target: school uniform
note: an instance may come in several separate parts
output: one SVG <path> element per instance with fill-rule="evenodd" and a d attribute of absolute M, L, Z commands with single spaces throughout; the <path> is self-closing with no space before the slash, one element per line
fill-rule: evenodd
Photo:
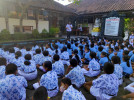
<path fill-rule="evenodd" d="M 93 80 L 92 84 L 93 83 L 92 87 L 90 89 L 90 93 L 94 96 L 95 96 L 97 100 L 110 100 L 112 97 L 117 96 L 119 84 L 117 76 L 114 74 L 104 74 L 102 75 L 98 78 L 94 80 Z"/>
<path fill-rule="evenodd" d="M 123 79 L 123 68 L 118 64 L 114 64 L 114 74 L 118 77 L 119 81 L 119 85 L 121 85 L 123 81 L 122 77 Z"/>
<path fill-rule="evenodd" d="M 25 87 L 27 87 L 27 82 L 24 77 L 18 76 L 13 75 L 15 74 L 9 74 L 11 75 L 7 75 L 4 79 L 0 80 L 0 100 L 25 100 L 26 98 L 26 91 Z"/>
<path fill-rule="evenodd" d="M 7 55 L 7 62 L 10 63 L 14 60 L 15 56 L 15 54 L 13 53 L 9 53 L 9 55 Z"/>
<path fill-rule="evenodd" d="M 24 63 L 24 59 L 25 61 L 24 57 L 19 57 L 18 59 L 14 58 L 11 62 L 12 63 L 16 65 L 17 65 L 18 69 L 22 66 L 21 65 L 25 64 Z"/>
<path fill-rule="evenodd" d="M 26 52 L 26 50 L 24 49 L 19 50 L 21 51 L 23 58 L 25 56 Z"/>
<path fill-rule="evenodd" d="M 101 66 L 104 66 L 105 63 L 108 62 L 108 58 L 106 57 L 104 57 L 99 60 L 99 64 L 101 64 Z"/>
<path fill-rule="evenodd" d="M 81 66 L 76 66 L 78 67 L 74 67 L 65 77 L 69 78 L 71 80 L 72 84 L 75 84 L 79 89 L 85 82 L 85 78 L 83 73 L 80 67 Z"/>
<path fill-rule="evenodd" d="M 61 42 L 59 45 L 59 49 L 61 50 L 64 46 Z"/>
<path fill-rule="evenodd" d="M 90 63 L 88 62 L 91 61 L 90 54 L 90 52 L 86 52 L 85 55 L 84 59 L 85 58 L 86 59 L 85 62 L 86 64 Z"/>
<path fill-rule="evenodd" d="M 131 57 L 133 55 L 133 51 L 130 51 L 128 55 L 129 56 Z"/>
<path fill-rule="evenodd" d="M 83 60 L 84 52 L 83 50 L 83 55 L 81 50 L 78 50 L 78 54 Z"/>
<path fill-rule="evenodd" d="M 57 54 L 60 55 L 61 54 L 61 50 L 59 49 L 58 48 L 58 53 Z M 54 56 L 56 53 L 56 50 L 54 50 L 52 55 Z"/>
<path fill-rule="evenodd" d="M 115 56 L 114 53 L 112 53 L 109 55 L 109 59 L 110 61 L 112 57 Z"/>
<path fill-rule="evenodd" d="M 49 55 L 52 55 L 53 53 L 52 49 L 50 48 L 48 48 L 45 50 L 49 52 Z"/>
<path fill-rule="evenodd" d="M 5 76 L 5 71 L 6 67 L 7 66 L 4 65 L 0 66 L 0 80 L 4 78 L 5 78 L 6 74 Z"/>
<path fill-rule="evenodd" d="M 62 62 L 63 61 L 58 60 L 60 61 L 56 61 L 56 62 L 52 64 L 52 70 L 56 72 L 58 77 L 59 78 L 63 76 L 64 74 L 64 66 Z"/>
<path fill-rule="evenodd" d="M 82 67 L 82 63 L 81 58 L 78 54 L 78 57 L 80 61 L 78 65 L 81 67 Z M 76 59 L 77 61 L 75 54 L 72 58 L 72 59 Z"/>
<path fill-rule="evenodd" d="M 52 62 L 52 58 L 48 56 L 44 56 L 42 59 L 42 64 L 47 61 L 48 61 Z"/>
<path fill-rule="evenodd" d="M 133 71 L 131 64 L 131 60 L 130 63 L 129 61 L 130 67 L 127 66 L 127 62 L 123 62 L 119 65 L 123 68 L 123 75 L 128 77 L 130 75 L 134 72 Z"/>
<path fill-rule="evenodd" d="M 19 51 L 19 48 L 15 47 L 14 48 L 15 52 Z"/>
<path fill-rule="evenodd" d="M 28 65 L 23 64 L 18 71 L 18 74 L 22 76 L 27 80 L 32 80 L 36 78 L 37 76 L 37 72 L 36 65 L 34 61 L 30 61 L 31 63 L 32 64 Z"/>
<path fill-rule="evenodd" d="M 62 100 L 86 100 L 86 99 L 82 93 L 75 89 L 74 89 L 72 85 L 71 85 L 67 88 L 68 89 L 64 91 L 62 96 Z"/>
<path fill-rule="evenodd" d="M 30 54 L 33 59 L 33 56 L 34 52 L 32 51 L 27 51 L 26 50 L 25 55 Z"/>
<path fill-rule="evenodd" d="M 93 48 L 89 48 L 91 52 L 95 52 L 96 54 L 96 50 L 93 46 Z"/>
<path fill-rule="evenodd" d="M 71 57 L 72 54 L 72 49 L 67 49 L 67 51 Z"/>
<path fill-rule="evenodd" d="M 32 51 L 36 51 L 34 50 L 39 49 L 39 46 L 37 45 L 32 47 Z"/>
<path fill-rule="evenodd" d="M 101 58 L 101 53 L 102 52 L 98 51 L 96 57 L 97 55 L 98 60 L 102 59 Z"/>
<path fill-rule="evenodd" d="M 40 80 L 40 86 L 44 86 L 47 90 L 48 94 L 48 97 L 52 97 L 56 96 L 59 90 L 58 84 L 58 80 L 57 73 L 53 71 L 48 71 L 46 74 L 42 75 L 41 79 Z"/>
<path fill-rule="evenodd" d="M 84 74 L 85 75 L 89 77 L 94 77 L 100 74 L 100 65 L 95 59 L 94 57 L 90 62 L 88 67 L 89 69 L 89 71 L 88 71 L 83 68 L 82 69 L 82 70 Z"/>
<path fill-rule="evenodd" d="M 62 60 L 63 64 L 67 64 L 69 66 L 70 65 L 69 58 L 70 60 L 69 55 L 70 54 L 66 51 L 63 51 L 65 52 L 61 53 L 60 58 Z"/>
<path fill-rule="evenodd" d="M 134 62 L 134 54 L 130 57 L 130 61 Z"/>
<path fill-rule="evenodd" d="M 44 56 L 42 55 L 44 54 L 37 54 L 33 56 L 33 61 L 34 59 L 36 66 L 37 64 L 42 65 L 42 61 Z"/>

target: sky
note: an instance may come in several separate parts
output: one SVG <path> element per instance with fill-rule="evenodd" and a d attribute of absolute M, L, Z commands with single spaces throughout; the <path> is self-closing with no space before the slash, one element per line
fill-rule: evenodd
<path fill-rule="evenodd" d="M 70 2 L 67 0 L 53 0 L 56 1 L 64 5 L 67 5 L 71 3 L 72 2 Z"/>

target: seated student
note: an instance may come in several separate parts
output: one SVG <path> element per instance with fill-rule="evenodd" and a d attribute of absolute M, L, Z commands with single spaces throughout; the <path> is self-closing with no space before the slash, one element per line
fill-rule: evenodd
<path fill-rule="evenodd" d="M 71 44 L 69 42 L 67 45 L 67 52 L 69 53 L 70 59 L 72 57 L 72 53 Z"/>
<path fill-rule="evenodd" d="M 78 63 L 76 59 L 72 59 L 70 62 L 70 64 L 72 65 L 68 66 L 66 74 L 68 75 L 64 76 L 68 78 L 71 80 L 72 84 L 75 84 L 79 89 L 85 82 L 85 78 L 81 68 L 80 67 L 79 65 L 78 67 Z M 69 69 L 74 68 L 71 70 Z"/>
<path fill-rule="evenodd" d="M 44 54 L 42 54 L 40 49 L 36 49 L 36 55 L 33 56 L 33 60 L 35 61 L 36 65 L 42 65 L 42 61 L 44 56 L 42 55 Z"/>
<path fill-rule="evenodd" d="M 109 59 L 110 61 L 112 57 L 115 56 L 113 50 L 114 52 L 113 48 L 109 48 L 109 52 L 108 50 L 109 54 Z"/>
<path fill-rule="evenodd" d="M 21 46 L 20 49 L 21 52 L 23 57 L 25 56 L 26 51 L 25 46 Z"/>
<path fill-rule="evenodd" d="M 82 67 L 82 63 L 81 58 L 78 54 L 78 50 L 76 48 L 73 52 L 72 57 L 72 59 L 76 59 L 78 63 L 79 66 Z"/>
<path fill-rule="evenodd" d="M 116 45 L 114 55 L 120 57 L 120 60 L 122 60 L 122 52 L 119 51 L 119 47 L 117 46 Z"/>
<path fill-rule="evenodd" d="M 48 54 L 52 56 L 53 52 L 51 48 L 49 47 L 51 47 L 50 44 L 46 44 L 46 49 L 44 49 L 50 53 Z"/>
<path fill-rule="evenodd" d="M 94 44 L 93 42 L 90 46 L 90 50 L 91 52 L 95 52 L 96 54 L 96 49 L 94 48 Z"/>
<path fill-rule="evenodd" d="M 55 61 L 52 65 L 52 70 L 56 72 L 59 79 L 60 78 L 64 75 L 64 66 L 61 60 L 60 59 L 59 55 L 55 54 L 53 57 L 54 62 Z"/>
<path fill-rule="evenodd" d="M 79 55 L 83 60 L 84 52 L 82 44 L 80 47 L 79 45 L 79 48 L 78 53 Z"/>
<path fill-rule="evenodd" d="M 49 97 L 53 97 L 56 96 L 59 90 L 58 84 L 58 80 L 57 73 L 53 71 L 52 70 L 52 63 L 50 61 L 46 61 L 43 66 L 47 73 L 43 74 L 41 78 L 39 83 L 32 84 L 34 85 L 32 86 L 36 89 L 41 86 L 43 86 L 47 89 L 48 95 Z"/>
<path fill-rule="evenodd" d="M 101 53 L 103 49 L 102 45 L 101 47 L 100 45 L 98 49 L 97 55 L 96 55 L 98 60 L 102 59 L 101 58 Z"/>
<path fill-rule="evenodd" d="M 5 58 L 0 58 L 0 80 L 4 78 L 5 78 L 6 74 L 5 76 L 5 71 L 7 62 Z"/>
<path fill-rule="evenodd" d="M 73 84 L 72 86 L 71 80 L 67 78 L 65 78 L 61 80 L 61 82 L 60 91 L 63 92 L 62 99 L 63 100 L 86 100 L 86 99 L 83 94 L 79 91 L 78 92 L 78 88 L 77 90 Z"/>
<path fill-rule="evenodd" d="M 61 51 L 63 49 L 64 45 L 62 42 L 63 41 L 60 41 L 59 48 Z"/>
<path fill-rule="evenodd" d="M 122 77 L 123 79 L 123 69 L 120 65 L 120 58 L 117 56 L 113 56 L 111 59 L 111 61 L 114 65 L 114 74 L 118 77 L 119 81 L 119 85 L 121 85 L 123 81 Z"/>
<path fill-rule="evenodd" d="M 28 54 L 29 54 L 33 57 L 34 52 L 32 51 L 30 47 L 26 47 L 26 50 L 25 55 Z"/>
<path fill-rule="evenodd" d="M 120 65 L 122 66 L 123 70 L 123 76 L 125 76 L 125 78 L 129 78 L 129 77 L 133 72 L 133 70 L 131 64 L 130 57 L 126 55 L 124 57 L 123 55 L 123 60 L 121 64 Z"/>
<path fill-rule="evenodd" d="M 114 65 L 110 63 L 109 64 L 108 62 L 104 64 L 104 72 L 106 73 L 101 75 L 101 76 L 94 80 L 90 82 L 85 83 L 84 86 L 87 91 L 90 91 L 91 94 L 96 97 L 97 100 L 110 100 L 112 97 L 117 96 L 119 85 L 118 79 L 116 75 L 112 72 L 114 72 Z"/>
<path fill-rule="evenodd" d="M 70 65 L 69 60 L 70 59 L 69 54 L 67 51 L 67 48 L 64 46 L 61 54 L 60 57 L 63 62 L 63 64 L 67 64 L 69 66 Z"/>
<path fill-rule="evenodd" d="M 107 54 L 104 52 L 102 52 L 101 55 L 101 60 L 100 58 L 99 63 L 101 67 L 101 69 L 102 69 L 105 63 L 108 62 Z"/>
<path fill-rule="evenodd" d="M 14 64 L 8 64 L 6 67 L 6 77 L 4 79 L 0 80 L 0 100 L 25 100 L 26 98 L 26 91 L 25 87 L 27 87 L 27 82 L 24 77 L 20 76 L 16 76 L 17 72 L 17 66 Z"/>
<path fill-rule="evenodd" d="M 19 69 L 21 66 L 24 62 L 24 57 L 22 57 L 22 53 L 19 51 L 18 50 L 15 54 L 15 58 L 13 59 L 11 63 L 12 63 L 16 64 Z"/>
<path fill-rule="evenodd" d="M 8 62 L 11 63 L 9 62 L 13 62 L 12 61 L 15 57 L 15 52 L 14 48 L 10 48 L 9 51 L 9 55 L 6 56 L 8 57 L 6 57 Z"/>
<path fill-rule="evenodd" d="M 53 51 L 53 55 L 57 54 L 60 55 L 61 53 L 61 51 L 58 47 L 58 45 L 55 45 L 55 50 Z"/>
<path fill-rule="evenodd" d="M 127 55 L 131 57 L 134 53 L 133 52 L 133 48 L 134 47 L 130 46 L 128 48 L 129 54 Z"/>
<path fill-rule="evenodd" d="M 35 46 L 32 47 L 32 51 L 36 51 L 35 50 L 40 48 L 36 43 L 32 44 Z"/>
<path fill-rule="evenodd" d="M 76 41 L 74 48 L 73 46 L 73 50 L 77 49 L 78 50 L 79 49 L 78 44 Z"/>
<path fill-rule="evenodd" d="M 91 52 L 90 55 L 91 60 L 92 59 L 89 63 L 89 65 L 84 67 L 83 69 L 82 67 L 82 70 L 84 74 L 85 75 L 91 77 L 98 76 L 100 73 L 100 65 L 96 60 L 96 53 L 95 52 Z"/>
<path fill-rule="evenodd" d="M 82 60 L 83 63 L 88 64 L 90 63 L 88 62 L 92 60 L 91 59 L 89 55 L 90 55 L 89 47 L 85 47 L 85 55 L 83 59 Z"/>
<path fill-rule="evenodd" d="M 18 44 L 15 44 L 14 47 L 15 52 L 20 51 L 19 46 L 18 48 Z"/>
<path fill-rule="evenodd" d="M 34 92 L 32 100 L 49 100 L 47 90 L 44 86 L 39 87 L 35 92 Z"/>
<path fill-rule="evenodd" d="M 35 62 L 31 60 L 31 56 L 32 55 L 29 54 L 25 55 L 25 60 L 23 66 L 22 64 L 18 71 L 18 74 L 24 77 L 25 77 L 26 80 L 32 80 L 36 78 L 37 76 L 37 71 Z"/>

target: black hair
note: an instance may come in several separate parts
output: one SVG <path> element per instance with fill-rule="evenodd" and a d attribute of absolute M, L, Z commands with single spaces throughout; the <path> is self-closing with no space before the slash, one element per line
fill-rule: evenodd
<path fill-rule="evenodd" d="M 96 60 L 96 53 L 94 52 L 90 52 L 90 55 L 92 59 L 95 58 Z"/>
<path fill-rule="evenodd" d="M 73 52 L 74 54 L 78 64 L 81 62 L 78 55 L 78 50 L 76 48 Z"/>
<path fill-rule="evenodd" d="M 92 43 L 91 46 L 92 49 L 94 47 L 94 43 Z"/>
<path fill-rule="evenodd" d="M 69 42 L 67 45 L 68 50 L 69 49 L 71 49 L 71 44 Z"/>
<path fill-rule="evenodd" d="M 107 57 L 107 53 L 105 52 L 101 52 L 101 54 L 105 56 L 106 57 Z"/>
<path fill-rule="evenodd" d="M 123 53 L 124 55 L 128 55 L 129 53 L 129 51 L 128 50 L 124 50 Z"/>
<path fill-rule="evenodd" d="M 30 51 L 32 49 L 30 47 L 26 47 L 26 51 Z"/>
<path fill-rule="evenodd" d="M 67 51 L 67 47 L 64 46 L 63 48 L 63 52 L 66 51 Z"/>
<path fill-rule="evenodd" d="M 98 50 L 101 52 L 103 49 L 103 47 L 101 46 L 99 46 Z"/>
<path fill-rule="evenodd" d="M 10 48 L 9 51 L 11 53 L 15 53 L 15 52 L 14 48 Z"/>
<path fill-rule="evenodd" d="M 6 72 L 7 76 L 9 74 L 15 74 L 15 73 L 17 70 L 17 66 L 14 64 L 11 63 L 7 65 L 6 68 Z"/>
<path fill-rule="evenodd" d="M 79 46 L 81 55 L 83 55 L 83 46 Z"/>
<path fill-rule="evenodd" d="M 31 55 L 30 54 L 26 54 L 25 56 L 25 60 L 31 60 Z"/>
<path fill-rule="evenodd" d="M 117 46 L 116 45 L 115 50 L 119 50 L 119 47 Z"/>
<path fill-rule="evenodd" d="M 129 62 L 130 58 L 128 55 L 124 55 L 123 58 L 126 63 L 127 61 L 127 66 L 130 67 L 130 66 Z"/>
<path fill-rule="evenodd" d="M 55 45 L 55 51 L 56 49 L 55 53 L 58 54 L 58 45 Z"/>
<path fill-rule="evenodd" d="M 49 54 L 49 52 L 48 51 L 44 51 L 43 54 L 44 56 L 48 56 Z"/>
<path fill-rule="evenodd" d="M 17 59 L 22 56 L 22 53 L 19 51 L 18 50 L 15 54 L 15 58 Z"/>
<path fill-rule="evenodd" d="M 31 63 L 31 62 L 26 60 L 24 63 L 26 65 L 30 65 Z"/>
<path fill-rule="evenodd" d="M 54 61 L 59 61 L 60 58 L 59 55 L 55 54 L 53 57 Z"/>
<path fill-rule="evenodd" d="M 76 59 L 72 59 L 71 58 L 70 63 L 72 67 L 76 67 L 78 64 L 77 60 Z"/>
<path fill-rule="evenodd" d="M 0 58 L 0 66 L 8 64 L 7 63 L 7 62 L 5 58 Z"/>
<path fill-rule="evenodd" d="M 47 71 L 51 71 L 52 69 L 52 63 L 50 61 L 46 61 L 43 65 L 44 68 L 47 68 Z"/>
<path fill-rule="evenodd" d="M 112 74 L 114 71 L 114 65 L 111 63 L 107 62 L 105 63 L 103 68 L 105 73 L 108 74 Z"/>
<path fill-rule="evenodd" d="M 76 48 L 78 45 L 77 41 L 75 44 Z"/>
<path fill-rule="evenodd" d="M 117 56 L 113 56 L 111 59 L 111 61 L 115 64 L 119 64 L 120 62 L 120 58 Z"/>
<path fill-rule="evenodd" d="M 40 49 L 36 49 L 36 54 L 40 54 L 41 52 L 41 50 Z"/>
<path fill-rule="evenodd" d="M 114 49 L 113 48 L 109 48 L 109 51 L 110 49 L 113 53 Z"/>
<path fill-rule="evenodd" d="M 33 97 L 33 100 L 47 100 L 48 96 L 47 90 L 44 86 L 40 86 L 37 90 L 36 88 L 36 92 L 35 90 Z"/>

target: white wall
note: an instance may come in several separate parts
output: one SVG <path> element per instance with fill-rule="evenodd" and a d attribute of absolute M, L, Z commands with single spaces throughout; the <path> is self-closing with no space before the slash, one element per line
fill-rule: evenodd
<path fill-rule="evenodd" d="M 20 20 L 19 19 L 9 18 L 9 30 L 11 34 L 14 34 L 14 26 L 19 26 L 20 22 Z M 40 21 L 39 20 L 38 25 L 39 32 L 43 32 L 41 31 L 45 28 L 49 33 L 49 22 L 47 21 Z M 36 29 L 36 21 L 34 20 L 23 20 L 23 26 L 33 26 L 33 29 Z M 1 30 L 6 29 L 6 26 L 5 19 L 0 17 L 0 33 L 1 31 Z"/>

